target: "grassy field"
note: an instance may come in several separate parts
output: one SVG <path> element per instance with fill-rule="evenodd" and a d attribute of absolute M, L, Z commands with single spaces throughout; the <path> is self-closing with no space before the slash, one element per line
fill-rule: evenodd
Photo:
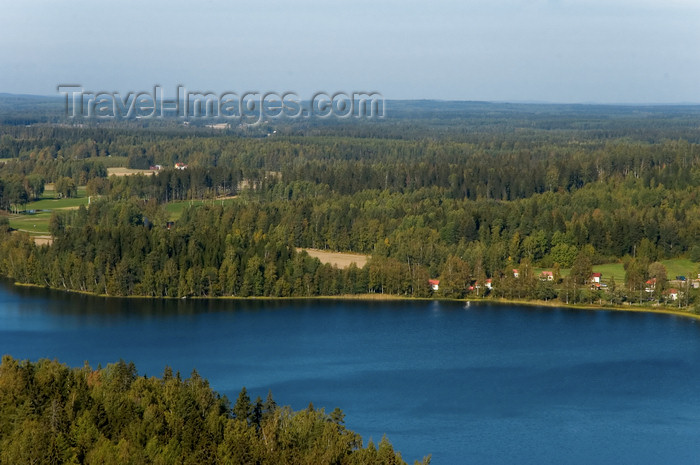
<path fill-rule="evenodd" d="M 58 199 L 58 196 L 55 191 L 55 187 L 53 183 L 47 183 L 45 186 L 44 192 L 42 196 L 42 200 L 49 199 Z M 86 186 L 78 186 L 78 192 L 76 198 L 87 198 Z"/>
<path fill-rule="evenodd" d="M 37 201 L 28 203 L 26 206 L 26 210 L 48 210 L 67 209 L 76 208 L 82 205 L 88 206 L 88 197 L 66 198 L 67 199 L 46 198 L 46 197 Z"/>
<path fill-rule="evenodd" d="M 666 267 L 668 278 L 673 279 L 677 276 L 685 276 L 689 278 L 696 278 L 698 273 L 700 272 L 700 263 L 695 263 L 688 259 L 673 259 L 671 260 L 665 260 L 660 262 Z"/>
<path fill-rule="evenodd" d="M 678 258 L 676 259 L 664 260 L 660 262 L 666 267 L 668 279 L 672 280 L 677 276 L 683 276 L 695 278 L 700 271 L 700 263 L 695 263 L 688 259 L 684 258 Z M 609 264 L 593 265 L 593 272 L 602 273 L 602 278 L 604 282 L 609 282 L 613 276 L 617 284 L 625 283 L 625 271 L 622 263 L 607 263 Z M 561 276 L 566 278 L 570 273 L 570 269 L 561 269 Z M 539 268 L 535 270 L 537 274 L 544 270 Z"/>
<path fill-rule="evenodd" d="M 10 226 L 11 228 L 29 232 L 32 235 L 46 235 L 49 231 L 49 221 L 53 210 L 59 210 L 74 209 L 82 205 L 88 206 L 88 199 L 84 186 L 78 187 L 78 197 L 58 199 L 52 184 L 48 184 L 41 199 L 37 201 L 27 203 L 24 208 L 26 212 L 33 210 L 38 212 L 34 214 L 24 213 L 9 216 Z"/>
<path fill-rule="evenodd" d="M 27 213 L 16 215 L 9 215 L 10 226 L 15 229 L 26 231 L 33 235 L 43 235 L 48 234 L 48 226 L 52 211 L 59 210 L 74 209 L 82 205 L 88 206 L 88 198 L 86 195 L 84 186 L 78 189 L 78 197 L 74 198 L 58 199 L 55 196 L 55 192 L 52 185 L 48 187 L 45 191 L 43 198 L 37 201 L 28 203 L 25 207 L 26 211 L 35 210 L 38 212 L 32 215 Z M 166 205 L 166 209 L 170 220 L 176 220 L 180 218 L 184 210 L 190 206 L 200 206 L 206 204 L 229 204 L 235 201 L 235 197 L 215 200 L 205 200 L 183 201 L 172 202 Z"/>
<path fill-rule="evenodd" d="M 33 235 L 46 235 L 49 231 L 49 220 L 51 216 L 52 212 L 42 212 L 31 215 L 27 214 L 15 215 L 11 215 L 9 218 L 11 228 L 26 231 Z"/>
<path fill-rule="evenodd" d="M 666 268 L 668 279 L 673 279 L 677 276 L 697 277 L 699 264 L 693 262 L 686 258 L 674 258 L 670 260 L 662 260 L 661 262 Z M 609 263 L 604 265 L 597 265 L 593 267 L 593 271 L 597 273 L 603 273 L 603 280 L 607 282 L 614 276 L 617 283 L 625 283 L 625 269 L 621 263 Z"/>
<path fill-rule="evenodd" d="M 698 269 L 700 264 L 695 263 L 688 259 L 682 258 L 664 260 L 660 262 L 666 267 L 668 279 L 673 280 L 676 276 L 697 277 Z M 604 281 L 608 282 L 612 276 L 617 283 L 624 283 L 625 277 L 625 271 L 622 263 L 613 263 L 609 264 L 597 265 L 593 267 L 593 271 L 602 273 L 602 277 Z"/>
<path fill-rule="evenodd" d="M 185 209 L 190 206 L 199 206 L 207 204 L 210 205 L 227 205 L 232 203 L 235 201 L 235 197 L 229 197 L 229 198 L 213 200 L 191 200 L 170 202 L 166 206 L 166 211 L 168 212 L 168 216 L 171 221 L 174 221 L 180 218 Z"/>
<path fill-rule="evenodd" d="M 625 271 L 622 263 L 612 263 L 608 264 L 597 265 L 593 266 L 593 272 L 602 274 L 602 280 L 608 283 L 613 276 L 617 284 L 624 283 L 625 277 Z"/>

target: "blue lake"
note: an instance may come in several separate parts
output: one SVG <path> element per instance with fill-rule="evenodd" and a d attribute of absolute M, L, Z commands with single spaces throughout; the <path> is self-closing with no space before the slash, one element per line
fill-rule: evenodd
<path fill-rule="evenodd" d="M 277 402 L 300 410 L 312 402 L 316 407 L 343 408 L 349 428 L 378 443 L 384 433 L 409 463 L 431 452 L 434 464 L 700 464 L 700 324 L 694 320 L 662 315 L 577 311 L 528 307 L 442 302 L 271 301 L 159 301 L 132 299 L 106 299 L 12 286 L 0 281 L 0 353 L 22 359 L 55 358 L 72 366 L 106 364 L 122 359 L 135 362 L 141 374 L 160 375 L 167 364 L 187 377 L 193 368 L 210 381 L 212 388 L 234 400 L 243 385 L 254 397 L 272 391 Z"/>

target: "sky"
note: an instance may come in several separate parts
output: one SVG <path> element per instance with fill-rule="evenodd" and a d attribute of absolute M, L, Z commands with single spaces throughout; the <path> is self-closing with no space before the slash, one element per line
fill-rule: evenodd
<path fill-rule="evenodd" d="M 79 84 L 87 91 L 129 92 L 149 91 L 155 84 L 174 94 L 178 83 L 191 91 L 234 92 L 294 92 L 304 98 L 318 92 L 379 92 L 387 99 L 424 99 L 570 103 L 700 103 L 700 0 L 685 0 L 213 0 L 185 1 L 113 0 L 0 0 L 0 92 L 58 96 L 58 84 Z"/>

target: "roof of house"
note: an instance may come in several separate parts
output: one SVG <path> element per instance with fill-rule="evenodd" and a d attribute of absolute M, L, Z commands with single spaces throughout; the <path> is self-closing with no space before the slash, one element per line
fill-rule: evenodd
<path fill-rule="evenodd" d="M 552 275 L 553 277 L 553 272 L 551 271 L 543 271 L 542 270 L 541 275 L 549 276 Z"/>
<path fill-rule="evenodd" d="M 434 285 L 439 285 L 440 281 L 435 279 L 430 279 L 428 280 L 429 284 Z"/>
<path fill-rule="evenodd" d="M 591 277 L 596 278 L 596 277 L 599 278 L 602 276 L 602 273 L 592 273 Z"/>

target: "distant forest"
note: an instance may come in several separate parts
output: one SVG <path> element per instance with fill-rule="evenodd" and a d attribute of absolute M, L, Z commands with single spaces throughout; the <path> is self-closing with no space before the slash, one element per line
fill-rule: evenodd
<path fill-rule="evenodd" d="M 381 293 L 416 297 L 558 299 L 564 302 L 650 303 L 667 301 L 670 277 L 659 262 L 680 257 L 700 263 L 700 107 L 649 107 L 518 105 L 455 102 L 393 102 L 387 102 L 387 117 L 380 120 L 266 121 L 257 126 L 222 130 L 182 125 L 182 121 L 54 122 L 0 125 L 0 207 L 8 213 L 0 218 L 0 273 L 23 283 L 116 296 L 135 295 L 158 297 L 270 296 L 283 297 Z M 52 245 L 37 245 L 30 235 L 12 230 L 10 213 L 23 211 L 41 196 L 49 182 L 60 196 L 71 197 L 81 185 L 92 199 L 88 208 L 54 212 L 49 224 Z M 366 266 L 338 269 L 308 256 L 297 248 L 312 248 L 372 255 Z M 591 286 L 592 265 L 621 262 L 626 270 L 624 280 Z M 107 176 L 109 167 L 147 168 L 162 165 L 157 175 Z M 197 200 L 175 220 L 168 217 L 167 205 Z M 683 305 L 692 305 L 695 296 L 688 280 Z M 553 280 L 540 279 L 541 269 L 552 270 Z M 430 289 L 428 279 L 440 279 L 439 291 Z M 234 202 L 202 201 L 237 196 Z M 187 170 L 174 169 L 175 163 L 187 164 Z"/>

